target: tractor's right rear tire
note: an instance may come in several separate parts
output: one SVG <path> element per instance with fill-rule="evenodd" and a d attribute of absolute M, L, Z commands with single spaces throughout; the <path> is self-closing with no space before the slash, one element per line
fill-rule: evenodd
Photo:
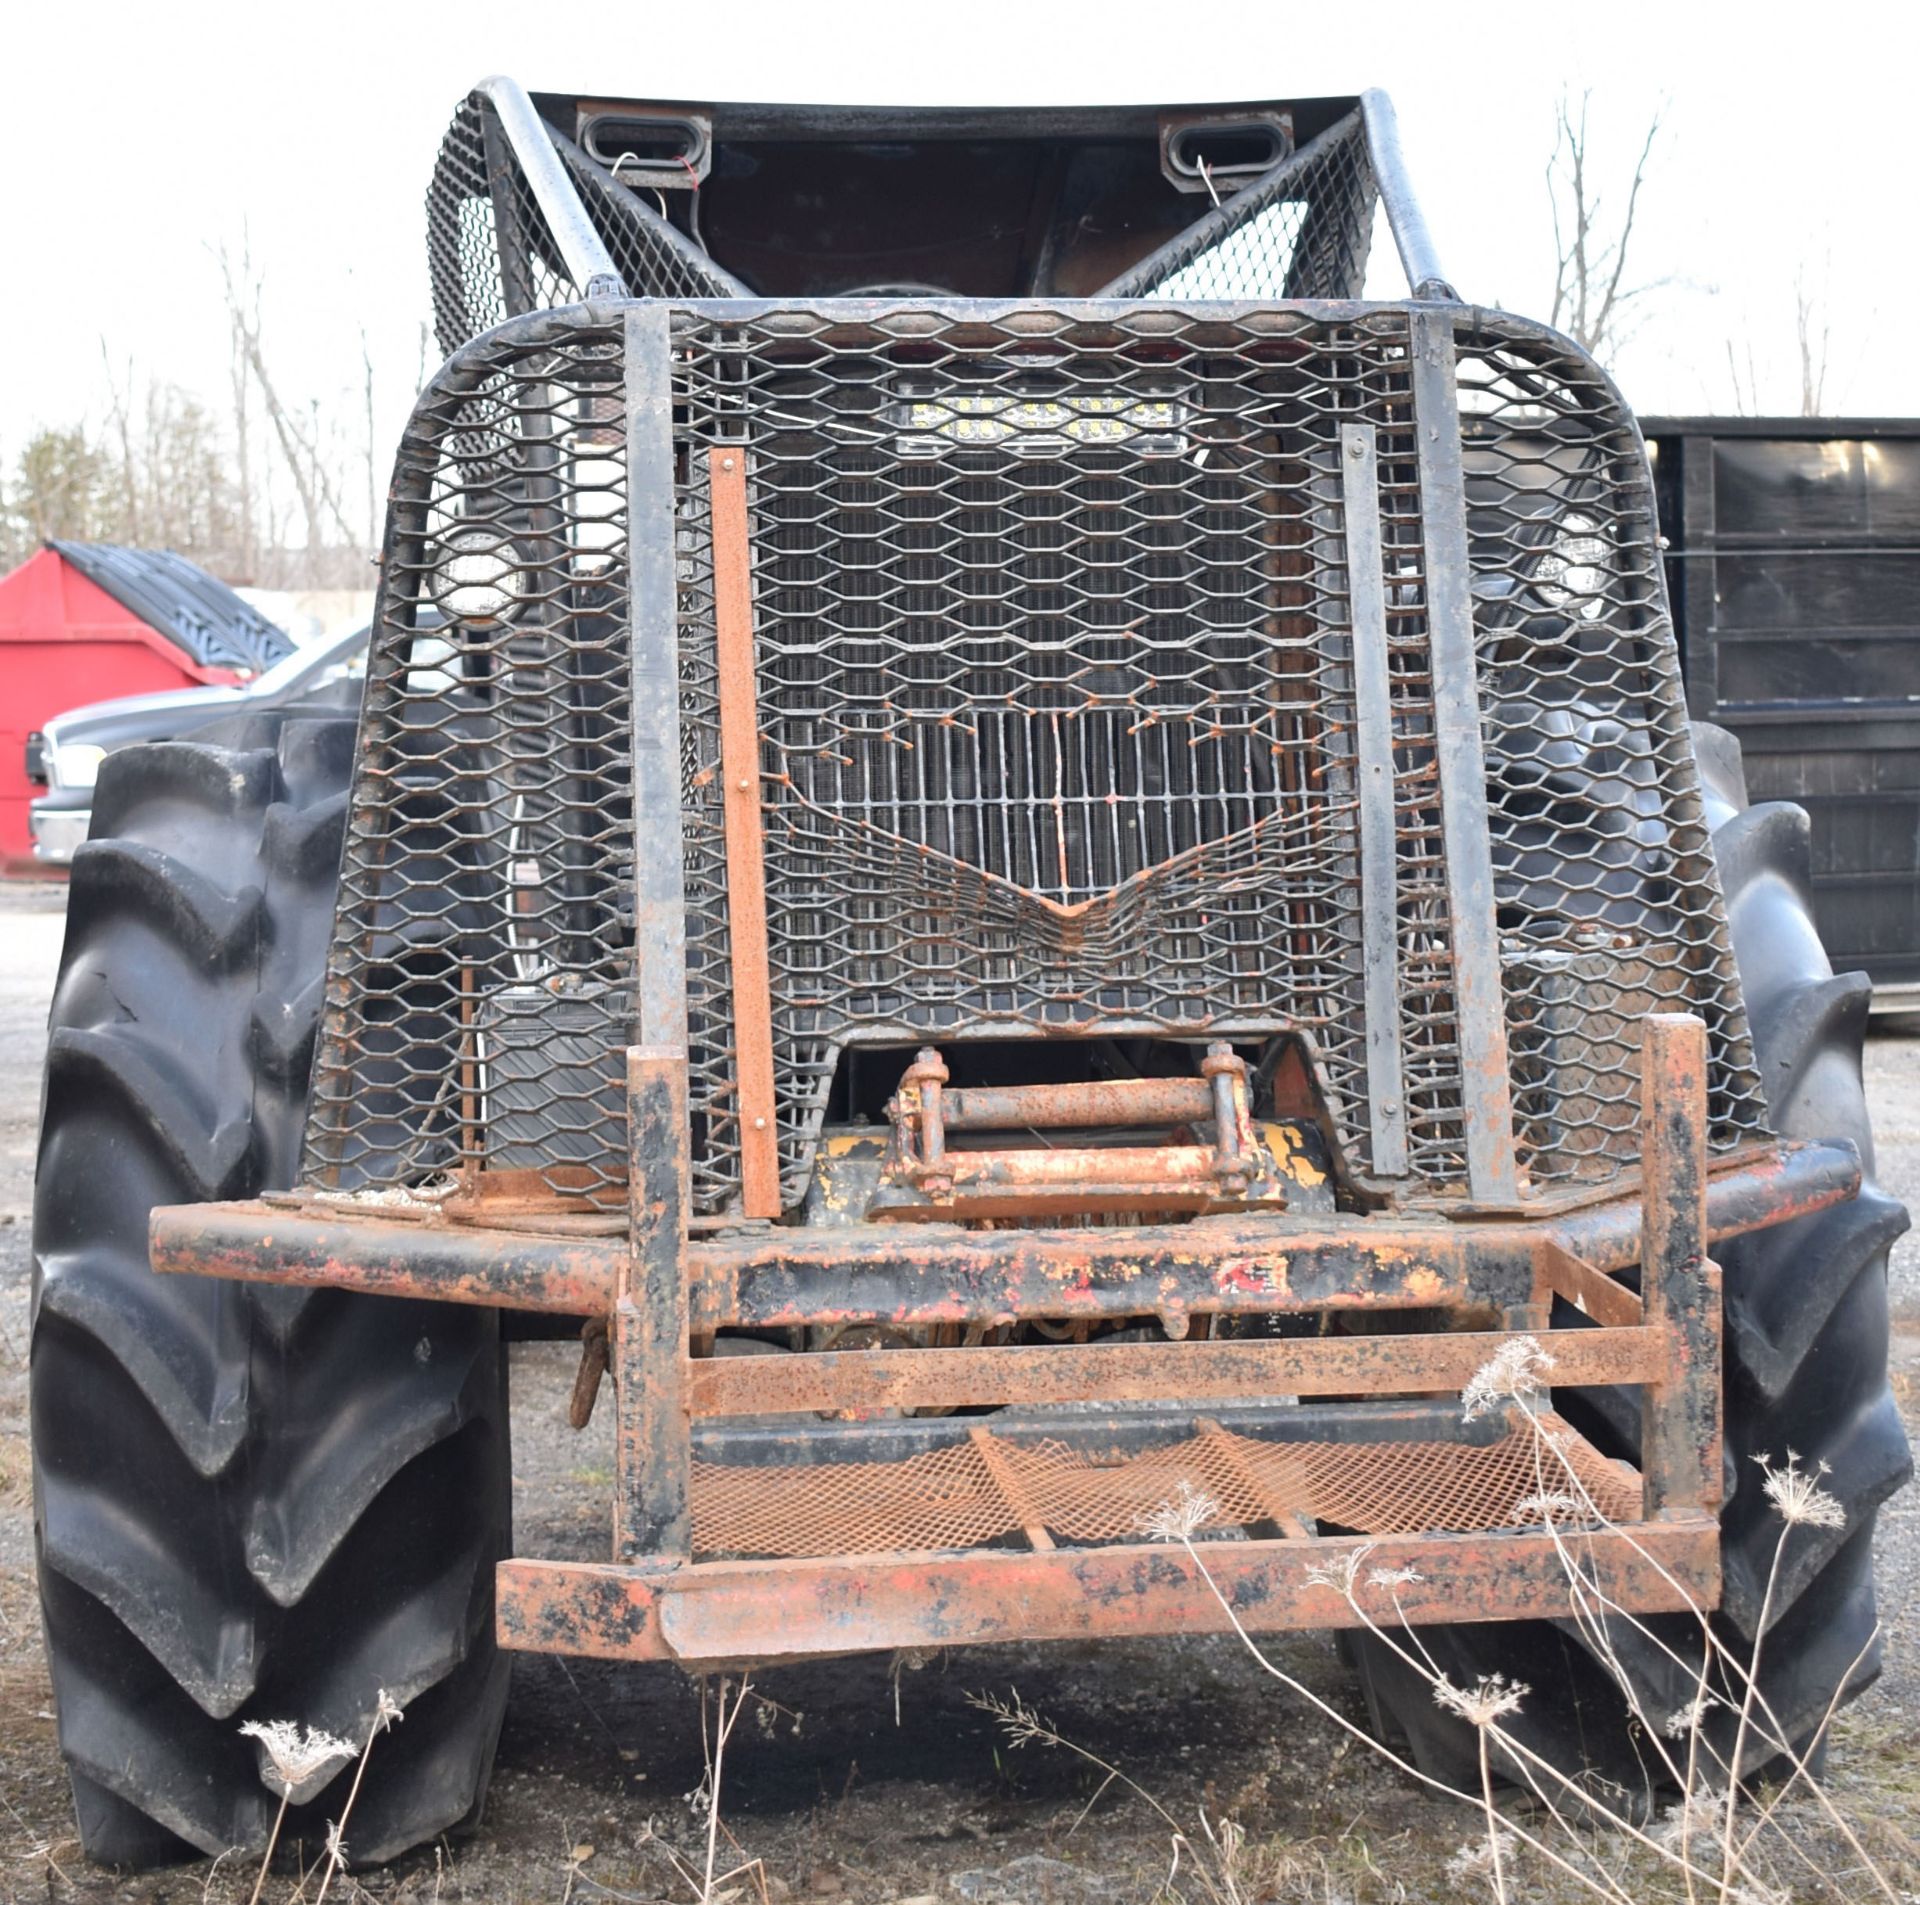
<path fill-rule="evenodd" d="M 1881 1669 L 1871 1547 L 1879 1507 L 1913 1472 L 1907 1438 L 1888 1380 L 1887 1249 L 1909 1224 L 1904 1207 L 1877 1185 L 1860 1059 L 1872 988 L 1863 974 L 1834 975 L 1812 919 L 1809 818 L 1796 805 L 1748 805 L 1737 741 L 1703 724 L 1694 738 L 1736 962 L 1773 1129 L 1784 1139 L 1847 1140 L 1859 1147 L 1865 1176 L 1857 1199 L 1717 1247 L 1724 1274 L 1726 1499 L 1721 1518 L 1723 1594 L 1714 1629 L 1743 1662 L 1758 1654 L 1764 1704 L 1789 1746 L 1813 1742 L 1834 1706 L 1863 1691 Z M 1566 1773 L 1598 1781 L 1642 1804 L 1659 1783 L 1659 1761 L 1621 1688 L 1570 1627 L 1542 1621 L 1423 1630 L 1433 1664 L 1461 1687 L 1495 1672 L 1530 1686 L 1518 1716 L 1501 1723 Z M 1406 1740 L 1423 1772 L 1477 1791 L 1479 1742 L 1471 1725 L 1435 1705 L 1430 1682 L 1380 1641 L 1361 1633 L 1350 1642 L 1377 1730 Z M 1614 1638 L 1640 1710 L 1658 1724 L 1690 1707 L 1698 1682 L 1682 1663 L 1697 1653 L 1697 1622 L 1674 1615 L 1652 1621 L 1672 1655 L 1623 1633 Z M 1842 1507 L 1844 1526 L 1784 1528 L 1762 1486 L 1761 1460 L 1783 1465 L 1791 1451 Z M 1749 1779 L 1781 1756 L 1765 1738 L 1749 1737 L 1739 1775 Z M 1706 1729 L 1711 1750 L 1729 1759 L 1737 1724 L 1723 1707 Z M 1764 1636 L 1759 1623 L 1769 1569 L 1783 1534 L 1787 1542 Z M 1601 1399 L 1556 1390 L 1556 1401 L 1572 1417 Z"/>
<path fill-rule="evenodd" d="M 76 857 L 51 1027 L 34 1221 L 35 1289 L 30 1381 L 40 1585 L 58 1717 L 85 1852 L 106 1863 L 142 1864 L 263 1844 L 276 1807 L 243 1721 L 293 1720 L 363 1742 L 383 1688 L 406 1712 L 379 1744 L 346 1834 L 355 1863 L 382 1860 L 470 1820 L 484 1792 L 507 1689 L 492 1629 L 493 1568 L 508 1546 L 509 1476 L 503 1354 L 491 1311 L 152 1273 L 146 1255 L 152 1207 L 242 1197 L 291 1184 L 297 1165 L 345 816 L 353 721 L 295 715 L 253 719 L 218 740 L 131 749 L 107 762 L 96 796 L 93 836 Z M 290 1812 L 284 1839 L 314 1848 L 345 1797 L 339 1765 Z"/>

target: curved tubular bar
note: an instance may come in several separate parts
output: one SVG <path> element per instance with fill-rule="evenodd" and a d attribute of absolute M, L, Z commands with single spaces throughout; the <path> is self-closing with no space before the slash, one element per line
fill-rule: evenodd
<path fill-rule="evenodd" d="M 508 76 L 496 75 L 481 82 L 474 90 L 487 100 L 528 182 L 571 277 L 585 299 L 625 298 L 629 290 L 570 179 L 545 125 L 522 86 Z"/>
<path fill-rule="evenodd" d="M 1400 140 L 1397 116 L 1390 97 L 1381 89 L 1369 88 L 1360 96 L 1371 162 L 1379 195 L 1414 299 L 1459 302 L 1459 295 L 1443 272 L 1428 227 L 1412 187 Z"/>

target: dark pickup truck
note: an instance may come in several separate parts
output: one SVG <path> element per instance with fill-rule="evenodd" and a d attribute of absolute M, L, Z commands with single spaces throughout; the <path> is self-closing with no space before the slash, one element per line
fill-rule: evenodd
<path fill-rule="evenodd" d="M 30 820 L 36 860 L 65 867 L 88 836 L 95 781 L 105 756 L 129 745 L 182 739 L 236 715 L 324 697 L 349 706 L 363 670 L 369 630 L 364 626 L 307 643 L 245 683 L 232 686 L 204 686 L 116 698 L 69 710 L 27 738 L 27 778 L 47 789 L 31 803 Z"/>

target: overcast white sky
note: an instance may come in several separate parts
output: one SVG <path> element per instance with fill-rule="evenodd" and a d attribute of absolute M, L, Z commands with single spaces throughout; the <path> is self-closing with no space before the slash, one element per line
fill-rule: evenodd
<path fill-rule="evenodd" d="M 327 405 L 358 404 L 360 328 L 366 326 L 378 374 L 382 438 L 392 441 L 411 391 L 426 295 L 421 200 L 438 140 L 457 98 L 477 77 L 503 69 L 533 88 L 650 96 L 929 103 L 1170 102 L 1390 90 L 1441 256 L 1463 295 L 1546 317 L 1553 255 L 1543 176 L 1561 87 L 1592 88 L 1596 161 L 1619 194 L 1651 112 L 1666 108 L 1630 277 L 1664 284 L 1642 301 L 1640 332 L 1615 367 L 1642 412 L 1735 408 L 1727 345 L 1756 366 L 1761 408 L 1798 409 L 1793 286 L 1800 273 L 1831 327 L 1828 410 L 1887 414 L 1920 411 L 1920 250 L 1915 241 L 1915 8 L 1847 0 L 1751 5 L 1317 5 L 1061 0 L 619 4 L 475 3 L 173 5 L 41 0 L 14 9 L 0 75 L 0 193 L 9 262 L 0 307 L 0 463 L 35 425 L 102 417 L 102 353 L 225 405 L 226 330 L 213 251 L 247 233 L 267 283 L 267 342 L 289 393 Z M 1390 247 L 1379 246 L 1372 290 L 1387 297 L 1402 289 Z"/>

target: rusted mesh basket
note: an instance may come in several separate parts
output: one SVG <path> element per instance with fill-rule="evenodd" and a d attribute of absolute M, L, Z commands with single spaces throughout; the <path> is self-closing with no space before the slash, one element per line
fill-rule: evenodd
<path fill-rule="evenodd" d="M 1428 1441 L 1351 1443 L 1261 1440 L 1212 1426 L 1187 1439 L 1118 1457 L 1075 1449 L 1058 1440 L 1021 1441 L 978 1430 L 969 1439 L 896 1462 L 835 1463 L 801 1469 L 694 1464 L 695 1549 L 708 1557 L 818 1557 L 1020 1544 L 1029 1529 L 1043 1529 L 1058 1542 L 1084 1544 L 1144 1539 L 1156 1512 L 1196 1494 L 1213 1504 L 1203 1529 L 1302 1532 L 1314 1522 L 1371 1535 L 1486 1531 L 1536 1521 L 1531 1498 L 1569 1492 L 1568 1467 L 1600 1518 L 1627 1523 L 1640 1515 L 1640 1479 L 1549 1417 L 1559 1452 L 1547 1454 L 1524 1425 L 1485 1445 Z"/>

